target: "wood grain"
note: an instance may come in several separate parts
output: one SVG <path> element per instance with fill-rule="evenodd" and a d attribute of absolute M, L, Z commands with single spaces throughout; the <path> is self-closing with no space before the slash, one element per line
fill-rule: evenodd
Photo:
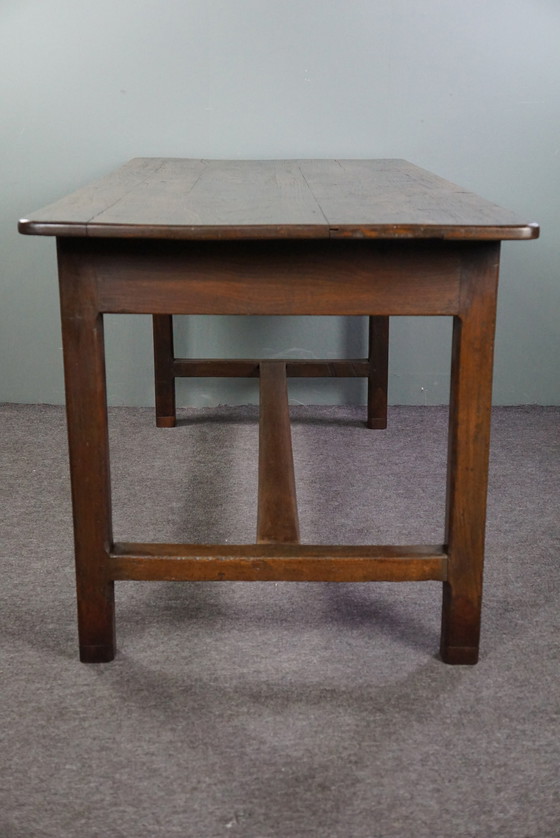
<path fill-rule="evenodd" d="M 141 159 L 19 223 L 22 233 L 57 235 L 75 539 L 79 629 L 81 660 L 109 661 L 115 653 L 113 582 L 119 580 L 441 581 L 443 585 L 441 656 L 446 663 L 475 664 L 479 645 L 491 399 L 492 365 L 500 239 L 537 237 L 538 227 L 404 161 L 204 161 Z M 255 361 L 173 359 L 172 314 L 369 315 L 370 321 L 368 360 L 259 363 L 261 396 L 258 541 L 257 545 L 112 544 L 111 499 L 103 335 L 103 313 L 153 314 L 158 424 L 175 422 L 174 381 L 177 375 L 255 374 Z M 445 546 L 320 546 L 300 545 L 286 386 L 286 375 L 368 374 L 368 424 L 383 428 L 386 418 L 388 318 L 392 315 L 450 315 L 454 317 Z"/>
<path fill-rule="evenodd" d="M 101 310 L 108 313 L 187 314 L 231 314 L 386 315 L 399 314 L 448 315 L 458 312 L 462 243 L 442 242 L 436 251 L 424 242 L 329 241 L 291 242 L 138 242 L 81 238 L 72 240 L 76 250 L 82 250 L 96 272 Z"/>
<path fill-rule="evenodd" d="M 449 554 L 448 578 L 443 588 L 441 655 L 445 662 L 455 664 L 472 664 L 477 662 L 479 647 L 490 432 L 493 358 L 500 243 L 485 243 L 474 248 L 463 269 L 460 313 L 454 318 L 450 409 L 446 526 L 446 541 Z"/>
<path fill-rule="evenodd" d="M 288 401 L 286 370 L 285 364 L 280 361 L 262 361 L 259 369 L 260 383 L 259 449 L 257 536 L 258 543 L 297 543 L 299 539 L 299 526 Z"/>
<path fill-rule="evenodd" d="M 107 572 L 106 558 L 112 539 L 111 494 L 105 376 L 103 322 L 96 305 L 95 280 L 86 263 L 73 258 L 72 251 L 59 242 L 58 255 L 66 399 L 73 511 L 80 659 L 84 662 L 101 662 L 113 660 L 115 651 L 114 585 Z"/>
<path fill-rule="evenodd" d="M 405 581 L 444 581 L 447 573 L 447 555 L 442 545 L 380 546 L 327 546 L 279 544 L 223 545 L 116 543 L 111 551 L 109 565 L 111 578 L 115 580 L 222 581 Z"/>
<path fill-rule="evenodd" d="M 511 212 L 403 160 L 202 160 L 163 158 L 137 158 L 110 175 L 20 220 L 19 229 L 22 233 L 40 235 L 184 239 L 333 238 L 377 238 L 524 239 L 537 237 L 539 228 Z"/>

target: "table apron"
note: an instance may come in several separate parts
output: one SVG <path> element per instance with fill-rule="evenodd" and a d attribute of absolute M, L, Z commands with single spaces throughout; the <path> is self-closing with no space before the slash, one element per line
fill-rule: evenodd
<path fill-rule="evenodd" d="M 59 240 L 59 246 L 75 263 L 77 280 L 84 273 L 95 280 L 97 310 L 104 313 L 266 315 L 451 315 L 459 313 L 461 275 L 475 251 L 486 244 L 467 245 L 444 242 L 407 242 L 403 243 L 347 242 L 232 243 L 120 242 L 109 240 Z"/>

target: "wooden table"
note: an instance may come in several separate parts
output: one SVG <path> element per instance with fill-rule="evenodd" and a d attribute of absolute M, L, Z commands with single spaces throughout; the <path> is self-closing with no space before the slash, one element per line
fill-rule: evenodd
<path fill-rule="evenodd" d="M 57 236 L 75 543 L 80 654 L 82 662 L 110 661 L 115 655 L 114 582 L 120 580 L 442 581 L 443 585 L 441 656 L 446 663 L 474 664 L 478 657 L 490 422 L 492 366 L 500 240 L 537 238 L 538 226 L 402 160 L 217 161 L 149 158 L 135 159 L 105 178 L 19 221 L 21 233 Z M 444 545 L 332 546 L 300 544 L 286 384 L 287 376 L 365 376 L 368 380 L 368 426 L 382 428 L 386 422 L 388 321 L 391 315 L 453 316 L 453 335 L 445 541 Z M 177 376 L 259 376 L 261 393 L 257 543 L 248 545 L 113 543 L 103 330 L 104 313 L 154 314 L 157 424 L 164 427 L 175 424 L 174 383 Z M 171 321 L 174 314 L 271 315 L 367 315 L 370 327 L 369 358 L 334 361 L 195 360 L 174 358 Z"/>

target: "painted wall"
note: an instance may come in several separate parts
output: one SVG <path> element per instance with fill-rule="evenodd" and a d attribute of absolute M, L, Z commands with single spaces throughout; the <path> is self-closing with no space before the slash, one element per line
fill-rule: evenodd
<path fill-rule="evenodd" d="M 543 224 L 539 242 L 504 244 L 494 392 L 496 403 L 560 403 L 558 360 L 560 356 L 560 259 L 556 242 L 560 234 L 560 2 L 552 0 L 280 0 L 0 0 L 0 254 L 0 348 L 1 354 L 0 401 L 61 403 L 63 391 L 54 247 L 53 239 L 18 237 L 16 219 L 113 169 L 133 156 L 260 157 L 404 157 Z M 176 324 L 179 352 L 198 355 L 333 356 L 365 352 L 366 323 L 360 320 L 193 318 Z M 448 398 L 450 325 L 446 320 L 392 319 L 390 399 L 394 403 L 442 403 Z M 110 399 L 115 405 L 152 403 L 151 325 L 148 317 L 108 317 L 107 330 Z M 253 400 L 257 394 L 253 384 L 199 381 L 179 384 L 179 402 L 200 405 Z M 292 399 L 314 403 L 363 399 L 360 382 L 321 382 L 291 389 Z"/>

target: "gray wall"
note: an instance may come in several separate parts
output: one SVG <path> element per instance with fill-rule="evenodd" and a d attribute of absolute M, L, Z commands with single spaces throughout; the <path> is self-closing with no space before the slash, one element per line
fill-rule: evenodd
<path fill-rule="evenodd" d="M 543 224 L 539 242 L 504 244 L 494 392 L 496 402 L 559 404 L 560 262 L 555 242 L 560 230 L 560 2 L 550 0 L 246 0 L 0 0 L 0 83 L 2 103 L 0 123 L 1 351 L 0 401 L 57 403 L 63 401 L 54 240 L 17 236 L 16 219 L 105 173 L 134 156 L 253 157 L 404 157 Z M 179 351 L 199 355 L 295 355 L 332 357 L 365 350 L 364 320 L 189 319 L 177 324 Z M 391 345 L 391 400 L 395 403 L 441 403 L 447 399 L 450 327 L 446 320 L 394 318 Z M 112 403 L 148 404 L 152 402 L 151 326 L 147 317 L 108 318 L 109 390 Z M 204 381 L 180 385 L 180 402 L 201 405 L 254 399 L 252 384 Z M 358 382 L 321 382 L 292 390 L 293 399 L 318 403 L 361 399 L 364 394 Z"/>

